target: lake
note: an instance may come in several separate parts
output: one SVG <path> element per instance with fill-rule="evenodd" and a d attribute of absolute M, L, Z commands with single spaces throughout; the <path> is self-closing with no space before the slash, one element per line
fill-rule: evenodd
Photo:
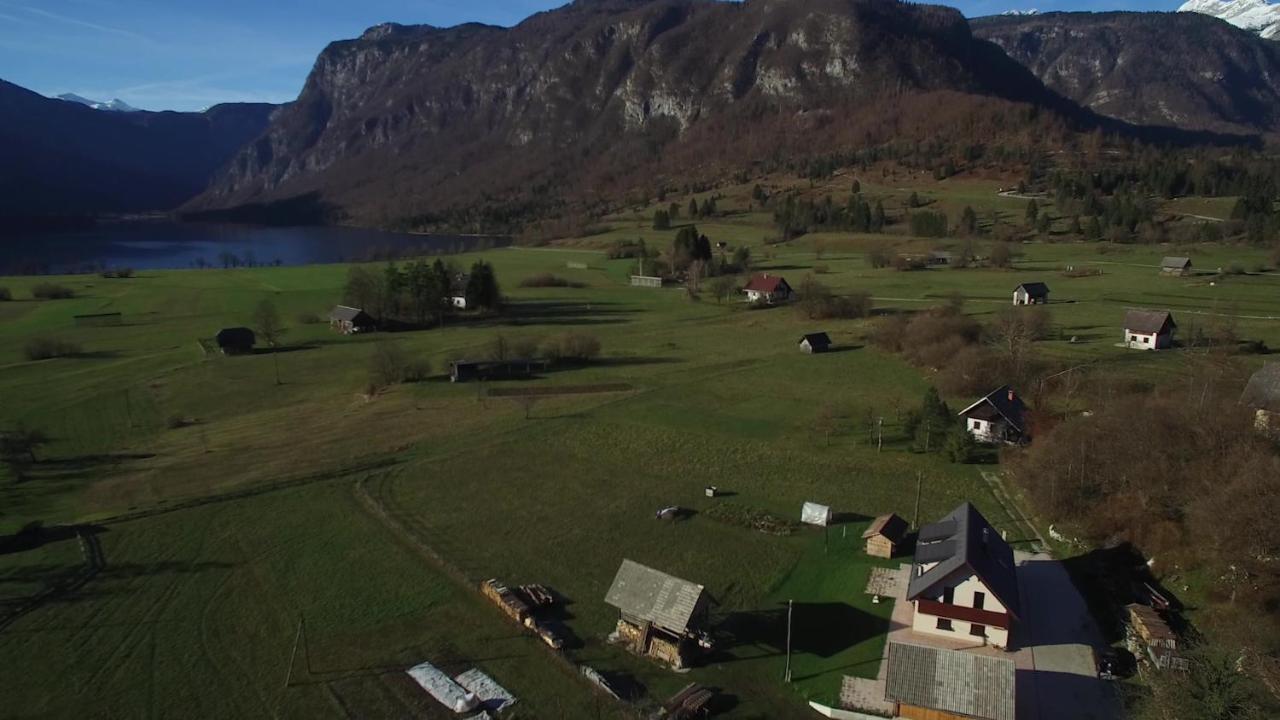
<path fill-rule="evenodd" d="M 340 227 L 273 227 L 138 220 L 103 222 L 95 227 L 58 232 L 37 232 L 0 239 L 0 275 L 89 272 L 105 268 L 163 269 L 241 265 L 290 265 L 378 260 L 400 257 L 461 252 L 509 244 L 509 238 L 489 236 L 419 235 Z"/>

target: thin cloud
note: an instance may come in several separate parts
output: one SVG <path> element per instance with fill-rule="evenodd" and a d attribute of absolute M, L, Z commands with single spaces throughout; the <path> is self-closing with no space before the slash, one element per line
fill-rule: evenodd
<path fill-rule="evenodd" d="M 128 30 L 109 26 L 59 14 L 38 8 L 24 6 L 23 9 L 29 13 L 62 23 L 93 30 L 102 33 L 116 35 L 150 43 L 151 39 L 138 33 Z"/>

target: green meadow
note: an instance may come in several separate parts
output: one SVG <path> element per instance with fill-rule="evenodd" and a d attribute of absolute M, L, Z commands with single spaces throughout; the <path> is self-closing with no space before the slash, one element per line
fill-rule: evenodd
<path fill-rule="evenodd" d="M 126 280 L 84 276 L 0 279 L 15 300 L 0 303 L 0 426 L 25 425 L 50 436 L 27 480 L 0 479 L 0 535 L 38 520 L 48 527 L 91 525 L 102 563 L 88 568 L 77 536 L 50 531 L 40 546 L 0 555 L 0 663 L 23 670 L 0 676 L 7 716 L 450 717 L 402 672 L 425 659 L 457 672 L 478 666 L 520 697 L 509 718 L 629 717 L 632 710 L 600 695 L 473 590 L 485 578 L 548 584 L 568 599 L 564 621 L 581 642 L 566 654 L 572 661 L 633 678 L 651 704 L 694 680 L 721 689 L 724 717 L 806 717 L 805 699 L 833 702 L 843 674 L 875 677 L 890 609 L 862 593 L 872 562 L 862 554 L 859 536 L 871 516 L 897 512 L 927 520 L 969 498 L 1019 544 L 1027 540 L 975 467 L 911 451 L 899 422 L 929 388 L 929 370 L 913 367 L 866 342 L 873 319 L 809 322 L 791 306 L 751 311 L 743 303 L 626 285 L 635 261 L 607 259 L 602 250 L 615 240 L 640 238 L 663 247 L 674 232 L 650 229 L 651 206 L 606 219 L 606 232 L 541 248 L 509 248 L 452 258 L 463 267 L 480 256 L 493 264 L 510 302 L 495 318 L 455 318 L 436 330 L 344 337 L 309 319 L 341 300 L 346 265 L 190 271 L 146 271 Z M 1053 338 L 1039 343 L 1044 354 L 1158 382 L 1176 382 L 1186 352 L 1145 353 L 1117 348 L 1125 308 L 1171 309 L 1182 330 L 1230 321 L 1240 336 L 1280 347 L 1280 275 L 1267 271 L 1264 251 L 1230 246 L 1147 247 L 1047 241 L 1024 244 L 1013 269 L 871 269 L 865 253 L 878 242 L 918 250 L 960 245 L 953 240 L 820 233 L 773 245 L 769 215 L 747 211 L 742 189 L 721 203 L 731 213 L 697 226 L 713 240 L 751 247 L 756 270 L 782 274 L 794 285 L 821 265 L 820 281 L 838 291 L 867 290 L 879 309 L 919 310 L 961 294 L 967 313 L 988 318 L 1022 281 L 1045 281 L 1052 289 Z M 707 586 L 721 643 L 705 665 L 676 674 L 606 644 L 617 615 L 602 599 L 623 557 Z M 542 339 L 570 331 L 595 335 L 604 347 L 598 362 L 523 382 L 450 384 L 443 376 L 448 358 L 480 355 L 493 337 Z M 996 183 L 948 184 L 907 177 L 863 188 L 898 214 L 909 184 L 949 213 L 968 205 L 1018 218 L 1026 200 L 995 197 Z M 265 298 L 274 302 L 289 329 L 281 352 L 229 357 L 206 354 L 199 344 L 222 327 L 251 324 L 253 308 Z M 432 364 L 435 378 L 367 395 L 370 356 L 382 340 Z M 805 500 L 830 504 L 842 520 L 828 531 L 800 527 L 788 536 L 767 535 L 732 521 L 735 512 L 765 512 L 794 522 Z M 491 390 L 625 384 L 611 392 L 548 395 L 527 406 Z M 28 361 L 23 348 L 33 337 L 74 341 L 83 351 L 75 357 Z M 829 331 L 839 351 L 812 357 L 796 351 L 801 332 Z M 793 683 L 783 683 L 786 601 L 796 601 Z M 1184 278 L 1161 277 L 1160 257 L 1189 254 L 1200 273 Z M 74 288 L 73 299 L 35 301 L 29 291 L 46 280 Z M 122 312 L 120 327 L 78 327 L 73 315 Z M 582 287 L 521 288 L 522 278 L 551 272 Z M 829 402 L 844 416 L 831 436 L 814 428 L 818 409 Z M 654 512 L 674 504 L 691 511 L 681 522 L 657 521 Z M 1183 203 L 1169 211 L 1210 215 L 1221 202 Z M 884 418 L 885 446 L 878 451 L 865 418 Z M 1067 278 L 1067 268 L 1096 268 L 1101 274 Z M 718 485 L 725 496 L 705 498 L 706 485 Z M 948 397 L 954 409 L 974 398 Z"/>

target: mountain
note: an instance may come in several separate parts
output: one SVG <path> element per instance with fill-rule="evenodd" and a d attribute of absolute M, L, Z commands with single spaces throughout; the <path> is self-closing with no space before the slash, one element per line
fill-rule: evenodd
<path fill-rule="evenodd" d="M 557 207 L 565 196 L 596 204 L 621 193 L 727 176 L 727 172 L 879 142 L 913 139 L 960 143 L 959 127 L 986 140 L 1034 141 L 1058 116 L 1035 114 L 1028 106 L 1073 108 L 993 45 L 975 39 L 956 9 L 883 0 L 747 0 L 741 3 L 704 0 L 581 0 L 506 28 L 472 24 L 450 27 L 380 25 L 356 39 L 332 43 L 321 53 L 298 99 L 277 114 L 266 133 L 239 153 L 205 193 L 186 207 L 194 212 L 243 207 L 249 212 L 288 202 L 354 223 L 418 227 L 467 208 L 482 207 L 491 216 Z"/>
<path fill-rule="evenodd" d="M 72 93 L 66 93 L 56 96 L 56 99 L 79 104 L 84 105 L 97 110 L 101 110 L 117 112 L 136 112 L 139 110 L 131 106 L 117 98 L 108 102 L 94 101 Z"/>
<path fill-rule="evenodd" d="M 1280 133 L 1280 45 L 1199 13 L 1115 13 L 1050 13 L 1022 17 L 994 16 L 971 21 L 975 35 L 993 42 L 1039 77 L 1049 88 L 1103 115 L 1132 123 L 1231 133 Z"/>
<path fill-rule="evenodd" d="M 1190 0 L 1178 8 L 1178 12 L 1190 12 L 1203 14 L 1218 18 L 1243 29 L 1255 32 L 1264 38 L 1271 39 L 1280 37 L 1280 5 L 1269 4 L 1266 0 Z"/>
<path fill-rule="evenodd" d="M 161 210 L 174 208 L 203 190 L 216 170 L 265 129 L 276 106 L 264 104 L 224 104 L 202 113 L 104 112 L 74 101 L 52 99 L 0 80 L 0 207 L 0 215 L 38 215 Z"/>

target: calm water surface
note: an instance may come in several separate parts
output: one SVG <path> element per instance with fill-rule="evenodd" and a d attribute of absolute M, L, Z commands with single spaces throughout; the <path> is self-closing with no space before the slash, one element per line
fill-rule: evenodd
<path fill-rule="evenodd" d="M 0 240 L 0 274 L 81 272 L 105 268 L 162 269 L 201 267 L 222 267 L 230 263 L 259 265 L 274 264 L 290 265 L 370 260 L 413 255 L 458 252 L 507 244 L 507 238 L 443 235 L 414 235 L 363 229 L 326 227 L 267 227 L 240 225 L 185 223 L 166 221 L 128 221 L 104 223 L 94 228 L 52 233 L 36 233 Z"/>

